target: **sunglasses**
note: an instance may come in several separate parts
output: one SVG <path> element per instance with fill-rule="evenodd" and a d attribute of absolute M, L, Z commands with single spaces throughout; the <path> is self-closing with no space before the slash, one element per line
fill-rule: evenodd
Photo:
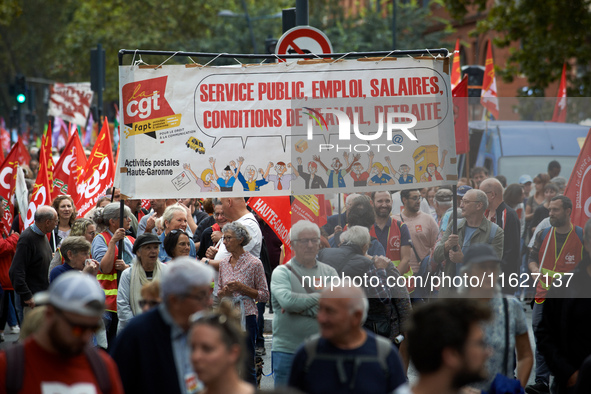
<path fill-rule="evenodd" d="M 66 323 L 70 326 L 72 335 L 79 338 L 87 331 L 94 333 L 101 328 L 100 322 L 94 325 L 87 325 L 75 322 L 69 319 L 61 309 L 55 308 L 55 310 L 63 319 Z"/>
<path fill-rule="evenodd" d="M 151 300 L 141 300 L 140 299 L 139 304 L 142 309 L 146 307 L 147 306 L 149 306 L 149 308 L 152 308 L 159 305 L 160 303 L 159 301 Z"/>

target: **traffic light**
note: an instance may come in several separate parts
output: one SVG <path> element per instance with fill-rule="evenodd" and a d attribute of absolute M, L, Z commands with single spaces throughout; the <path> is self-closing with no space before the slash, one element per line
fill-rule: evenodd
<path fill-rule="evenodd" d="M 26 102 L 27 98 L 27 91 L 26 78 L 22 74 L 18 74 L 15 78 L 15 93 L 16 101 L 20 104 L 22 104 Z"/>

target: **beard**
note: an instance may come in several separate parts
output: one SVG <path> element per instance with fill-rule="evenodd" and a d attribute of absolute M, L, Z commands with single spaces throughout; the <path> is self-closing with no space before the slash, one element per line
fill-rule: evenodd
<path fill-rule="evenodd" d="M 455 389 L 459 389 L 470 384 L 482 381 L 488 378 L 488 373 L 484 367 L 479 370 L 471 370 L 469 365 L 466 362 L 463 367 L 453 378 L 452 383 L 452 387 Z"/>
<path fill-rule="evenodd" d="M 550 222 L 551 226 L 556 227 L 561 227 L 565 225 L 566 223 L 566 218 L 561 218 L 555 217 L 557 218 L 550 218 Z"/>
<path fill-rule="evenodd" d="M 62 331 L 58 328 L 55 322 L 49 327 L 48 334 L 49 338 L 53 346 L 59 353 L 59 354 L 67 357 L 71 357 L 79 355 L 83 352 L 84 348 L 87 345 L 84 343 L 74 344 L 63 340 L 64 335 Z"/>

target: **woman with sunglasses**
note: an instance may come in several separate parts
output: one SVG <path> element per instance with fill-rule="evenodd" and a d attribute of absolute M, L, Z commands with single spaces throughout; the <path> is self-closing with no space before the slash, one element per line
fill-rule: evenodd
<path fill-rule="evenodd" d="M 188 235 L 182 230 L 179 229 L 170 231 L 165 237 L 163 242 L 163 246 L 165 251 L 168 256 L 172 259 L 182 256 L 190 256 L 190 239 Z"/>
<path fill-rule="evenodd" d="M 238 371 L 241 361 L 246 353 L 243 345 L 244 341 L 244 334 L 240 326 L 237 313 L 230 303 L 224 300 L 220 305 L 216 313 L 209 314 L 199 318 L 194 322 L 190 334 L 191 356 L 191 362 L 194 370 L 205 387 L 204 393 L 211 394 L 219 393 L 223 394 L 227 393 L 248 394 L 255 392 L 255 388 L 240 378 Z"/>
<path fill-rule="evenodd" d="M 269 298 L 269 293 L 262 263 L 259 259 L 244 250 L 244 246 L 250 242 L 251 238 L 245 227 L 241 223 L 234 222 L 226 224 L 222 230 L 224 246 L 231 255 L 221 261 L 219 267 L 219 287 L 218 298 L 231 297 L 233 304 L 240 307 L 242 327 L 246 329 L 247 334 L 246 373 L 246 380 L 256 386 L 255 360 L 255 346 L 257 334 L 257 323 L 258 311 L 255 302 L 267 302 Z"/>

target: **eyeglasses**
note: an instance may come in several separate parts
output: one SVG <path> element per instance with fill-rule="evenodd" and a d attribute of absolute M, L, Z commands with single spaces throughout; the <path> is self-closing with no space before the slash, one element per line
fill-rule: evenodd
<path fill-rule="evenodd" d="M 181 295 L 181 297 L 192 299 L 196 301 L 201 302 L 207 301 L 210 297 L 210 292 L 202 292 L 199 294 L 191 294 L 189 293 Z"/>
<path fill-rule="evenodd" d="M 152 308 L 159 305 L 160 303 L 159 301 L 151 300 L 140 300 L 139 303 L 139 305 L 142 309 L 146 307 L 147 306 L 149 306 L 149 308 Z"/>
<path fill-rule="evenodd" d="M 418 201 L 422 200 L 422 196 L 416 196 L 414 197 L 408 197 L 409 200 L 411 200 L 415 201 L 420 200 Z"/>
<path fill-rule="evenodd" d="M 474 200 L 470 200 L 462 199 L 461 202 L 465 204 L 473 202 L 477 203 L 481 201 Z"/>
<path fill-rule="evenodd" d="M 320 238 L 301 238 L 303 239 L 299 239 L 295 240 L 296 242 L 304 244 L 308 244 L 312 243 L 313 244 L 317 244 L 320 242 Z"/>
<path fill-rule="evenodd" d="M 237 239 L 237 237 L 231 236 L 222 236 L 223 241 L 224 240 L 228 240 Z"/>
<path fill-rule="evenodd" d="M 181 233 L 187 235 L 185 231 L 178 229 L 174 229 L 176 230 L 172 230 L 168 233 L 170 234 L 174 234 Z"/>
<path fill-rule="evenodd" d="M 95 332 L 99 330 L 101 326 L 98 323 L 94 325 L 87 325 L 74 322 L 67 318 L 63 311 L 57 308 L 54 308 L 57 313 L 66 321 L 71 328 L 72 335 L 76 337 L 80 337 L 87 331 Z"/>

